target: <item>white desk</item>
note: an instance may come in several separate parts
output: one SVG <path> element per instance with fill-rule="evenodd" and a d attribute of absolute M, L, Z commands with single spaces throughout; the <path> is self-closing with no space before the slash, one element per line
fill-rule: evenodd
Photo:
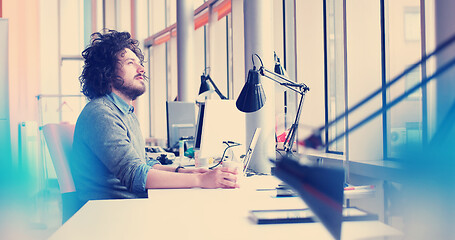
<path fill-rule="evenodd" d="M 113 200 L 90 201 L 55 233 L 49 239 L 131 239 L 135 240 L 142 239 L 232 239 L 236 240 L 245 239 L 333 239 L 321 223 L 288 224 L 272 225 L 256 225 L 249 221 L 247 217 L 250 210 L 256 209 L 299 208 L 307 207 L 299 198 L 274 198 L 275 191 L 256 191 L 256 188 L 264 189 L 274 187 L 278 181 L 272 177 L 255 177 L 246 179 L 241 189 L 177 189 L 149 190 L 149 199 Z M 378 221 L 366 221 L 364 222 L 345 222 L 342 226 L 342 239 L 369 239 L 384 236 L 401 236 L 400 232 Z"/>

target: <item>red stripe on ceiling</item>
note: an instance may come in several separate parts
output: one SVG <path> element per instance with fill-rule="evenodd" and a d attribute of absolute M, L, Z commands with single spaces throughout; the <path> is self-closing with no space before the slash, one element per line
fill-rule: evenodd
<path fill-rule="evenodd" d="M 226 0 L 219 5 L 218 6 L 216 11 L 218 12 L 218 20 L 222 19 L 224 17 L 230 13 L 231 11 L 231 0 Z"/>
<path fill-rule="evenodd" d="M 165 36 L 158 38 L 153 41 L 153 45 L 158 45 L 166 42 L 170 40 L 171 36 L 170 34 L 166 34 Z"/>
<path fill-rule="evenodd" d="M 169 41 L 171 37 L 175 37 L 177 35 L 176 28 L 176 22 L 170 26 L 151 36 L 147 37 L 144 41 L 144 45 L 147 47 L 154 45 L 158 45 L 165 42 Z M 209 0 L 199 7 L 199 8 L 195 10 L 195 15 L 200 14 L 194 20 L 194 24 L 195 30 L 203 26 L 208 23 L 209 19 L 209 12 L 201 13 L 214 3 L 218 2 L 218 0 Z M 231 13 L 231 0 L 225 0 L 213 8 L 213 12 L 217 12 L 218 20 L 222 18 Z"/>
<path fill-rule="evenodd" d="M 157 39 L 158 39 L 163 36 L 170 33 L 171 32 L 175 29 L 176 29 L 176 23 L 175 23 L 168 27 L 167 27 L 159 32 L 145 39 L 144 43 L 146 47 L 150 47 L 150 46 L 155 44 L 154 40 Z"/>
<path fill-rule="evenodd" d="M 199 16 L 194 20 L 195 30 L 196 30 L 202 26 L 203 26 L 208 23 L 209 17 L 209 16 L 208 12 L 206 12 L 204 13 Z"/>

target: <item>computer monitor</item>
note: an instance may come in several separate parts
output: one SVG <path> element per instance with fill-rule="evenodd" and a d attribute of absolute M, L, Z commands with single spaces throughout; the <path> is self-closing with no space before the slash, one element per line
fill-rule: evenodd
<path fill-rule="evenodd" d="M 256 129 L 253 134 L 252 138 L 248 147 L 246 151 L 245 158 L 244 156 L 243 163 L 244 167 L 243 169 L 243 173 L 245 176 L 248 169 L 249 165 L 249 164 L 258 140 L 259 136 L 261 132 L 261 128 L 256 128 Z"/>
<path fill-rule="evenodd" d="M 181 138 L 194 138 L 196 117 L 195 118 L 196 107 L 194 102 L 189 102 L 174 101 L 170 102 L 167 102 L 166 106 L 167 108 L 167 117 L 168 139 L 168 148 L 172 149 L 174 148 L 178 148 L 178 143 Z"/>
<path fill-rule="evenodd" d="M 194 148 L 195 150 L 199 150 L 200 148 L 201 139 L 202 135 L 202 130 L 205 107 L 205 103 L 203 102 L 198 104 L 199 107 L 198 114 L 195 131 L 194 138 L 195 136 L 194 143 Z"/>
<path fill-rule="evenodd" d="M 242 144 L 241 146 L 233 148 L 234 154 L 239 157 L 244 154 L 246 149 L 245 142 L 245 113 L 238 111 L 233 100 L 207 100 L 206 102 L 199 105 L 199 110 L 195 134 L 194 149 L 199 151 L 199 157 L 204 158 L 220 158 L 227 145 L 222 142 L 226 141 L 230 141 Z"/>

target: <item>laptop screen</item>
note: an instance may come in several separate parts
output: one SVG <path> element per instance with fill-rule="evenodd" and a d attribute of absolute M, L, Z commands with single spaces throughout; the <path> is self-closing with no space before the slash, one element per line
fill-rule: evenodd
<path fill-rule="evenodd" d="M 249 165 L 252 155 L 259 137 L 261 130 L 261 128 L 256 128 L 249 146 L 247 149 L 243 162 L 244 167 L 243 170 L 243 174 L 245 175 Z"/>

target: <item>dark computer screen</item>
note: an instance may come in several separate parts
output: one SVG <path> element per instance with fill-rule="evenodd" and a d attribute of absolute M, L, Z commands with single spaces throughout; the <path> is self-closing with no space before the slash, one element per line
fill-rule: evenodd
<path fill-rule="evenodd" d="M 234 100 L 225 100 L 209 99 L 204 102 L 204 106 L 200 108 L 196 133 L 196 137 L 200 148 L 196 148 L 199 152 L 199 157 L 204 158 L 213 158 L 215 159 L 221 157 L 226 147 L 225 141 L 232 141 L 244 145 L 241 147 L 232 149 L 235 153 L 236 156 L 240 156 L 246 150 L 244 146 L 245 140 L 245 114 L 237 110 Z"/>
<path fill-rule="evenodd" d="M 171 102 L 167 102 L 167 116 L 168 138 L 168 147 L 172 149 L 174 148 L 178 148 L 178 143 L 181 138 L 193 138 L 195 131 L 195 115 L 196 107 L 194 102 L 184 102 L 175 101 Z"/>
<path fill-rule="evenodd" d="M 199 109 L 196 126 L 195 137 L 194 145 L 194 149 L 200 149 L 202 135 L 203 123 L 204 112 L 205 108 L 205 104 L 204 103 L 200 103 L 199 105 Z"/>

